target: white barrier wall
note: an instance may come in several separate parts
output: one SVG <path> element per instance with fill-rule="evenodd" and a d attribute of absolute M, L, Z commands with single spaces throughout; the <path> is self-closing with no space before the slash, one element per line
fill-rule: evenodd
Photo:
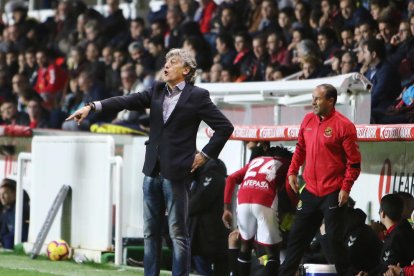
<path fill-rule="evenodd" d="M 30 193 L 31 201 L 30 224 L 28 242 L 34 243 L 56 195 L 62 185 L 69 185 L 72 190 L 71 218 L 68 226 L 61 222 L 68 218 L 63 218 L 61 208 L 55 219 L 45 242 L 62 238 L 67 240 L 72 247 L 91 250 L 104 251 L 112 248 L 112 215 L 111 170 L 110 158 L 114 156 L 114 142 L 112 137 L 108 136 L 69 137 L 46 136 L 33 138 L 31 160 L 31 186 Z"/>

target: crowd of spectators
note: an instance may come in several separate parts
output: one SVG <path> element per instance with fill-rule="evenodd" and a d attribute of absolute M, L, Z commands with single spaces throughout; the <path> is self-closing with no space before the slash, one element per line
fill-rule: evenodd
<path fill-rule="evenodd" d="M 55 5 L 55 14 L 42 22 L 28 16 L 27 7 L 19 0 L 14 0 L 10 6 L 12 21 L 0 22 L 0 85 L 1 123 L 26 125 L 35 128 L 50 128 L 70 130 L 90 130 L 91 124 L 114 123 L 144 131 L 148 129 L 145 123 L 146 110 L 142 110 L 122 122 L 126 114 L 91 115 L 81 126 L 64 123 L 64 118 L 83 104 L 112 96 L 134 93 L 151 86 L 154 81 L 160 80 L 166 52 L 171 48 L 184 47 L 193 53 L 200 69 L 198 80 L 202 82 L 234 82 L 278 80 L 297 72 L 298 79 L 309 79 L 355 72 L 363 73 L 372 84 L 372 123 L 411 123 L 414 117 L 411 86 L 414 78 L 414 0 L 320 0 L 316 1 L 298 0 L 225 0 L 221 1 L 205 0 L 166 0 L 158 11 L 149 10 L 146 18 L 125 18 L 118 0 L 107 0 L 107 15 L 103 15 L 79 0 L 52 1 Z"/>

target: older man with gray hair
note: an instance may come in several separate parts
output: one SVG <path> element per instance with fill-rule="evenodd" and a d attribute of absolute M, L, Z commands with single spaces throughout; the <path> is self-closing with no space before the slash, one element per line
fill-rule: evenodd
<path fill-rule="evenodd" d="M 150 128 L 149 139 L 146 143 L 146 154 L 143 172 L 145 176 L 143 186 L 144 200 L 144 238 L 145 244 L 144 263 L 145 275 L 159 275 L 162 228 L 165 211 L 168 212 L 169 233 L 173 243 L 173 275 L 190 275 L 190 243 L 188 231 L 188 215 L 189 187 L 193 177 L 193 172 L 211 158 L 217 158 L 233 130 L 233 126 L 211 101 L 207 90 L 194 86 L 194 75 L 197 67 L 194 57 L 184 49 L 172 49 L 167 53 L 163 73 L 164 82 L 158 82 L 150 89 L 124 96 L 120 96 L 89 103 L 66 119 L 73 119 L 79 123 L 91 112 L 102 112 L 119 111 L 124 109 L 135 110 L 142 108 L 150 108 Z M 202 120 L 213 129 L 214 133 L 209 142 L 197 154 L 196 145 L 197 131 Z"/>

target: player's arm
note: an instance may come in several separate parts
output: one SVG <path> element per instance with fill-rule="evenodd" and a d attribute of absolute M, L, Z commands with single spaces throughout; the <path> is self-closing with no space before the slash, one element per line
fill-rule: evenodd
<path fill-rule="evenodd" d="M 354 125 L 350 125 L 346 132 L 345 136 L 342 143 L 346 158 L 346 168 L 345 175 L 342 186 L 342 190 L 343 190 L 349 193 L 355 180 L 357 179 L 360 173 L 361 169 L 361 155 L 357 141 L 357 136 L 356 129 Z"/>

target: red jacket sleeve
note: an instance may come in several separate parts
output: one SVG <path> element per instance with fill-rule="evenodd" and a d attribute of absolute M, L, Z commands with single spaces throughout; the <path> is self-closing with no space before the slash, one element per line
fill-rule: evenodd
<path fill-rule="evenodd" d="M 357 135 L 355 126 L 352 123 L 348 128 L 342 143 L 345 153 L 347 162 L 346 167 L 345 177 L 342 186 L 342 190 L 348 191 L 349 193 L 351 189 L 354 182 L 358 177 L 360 173 L 361 169 L 361 156 L 358 145 L 357 140 Z"/>
<path fill-rule="evenodd" d="M 406 276 L 414 276 L 414 265 L 411 265 L 403 268 L 404 274 Z"/>
<path fill-rule="evenodd" d="M 243 180 L 249 166 L 249 164 L 246 165 L 246 166 L 239 170 L 228 176 L 226 180 L 226 184 L 224 194 L 224 203 L 227 204 L 231 204 L 232 200 L 232 196 L 236 185 L 241 183 Z"/>

